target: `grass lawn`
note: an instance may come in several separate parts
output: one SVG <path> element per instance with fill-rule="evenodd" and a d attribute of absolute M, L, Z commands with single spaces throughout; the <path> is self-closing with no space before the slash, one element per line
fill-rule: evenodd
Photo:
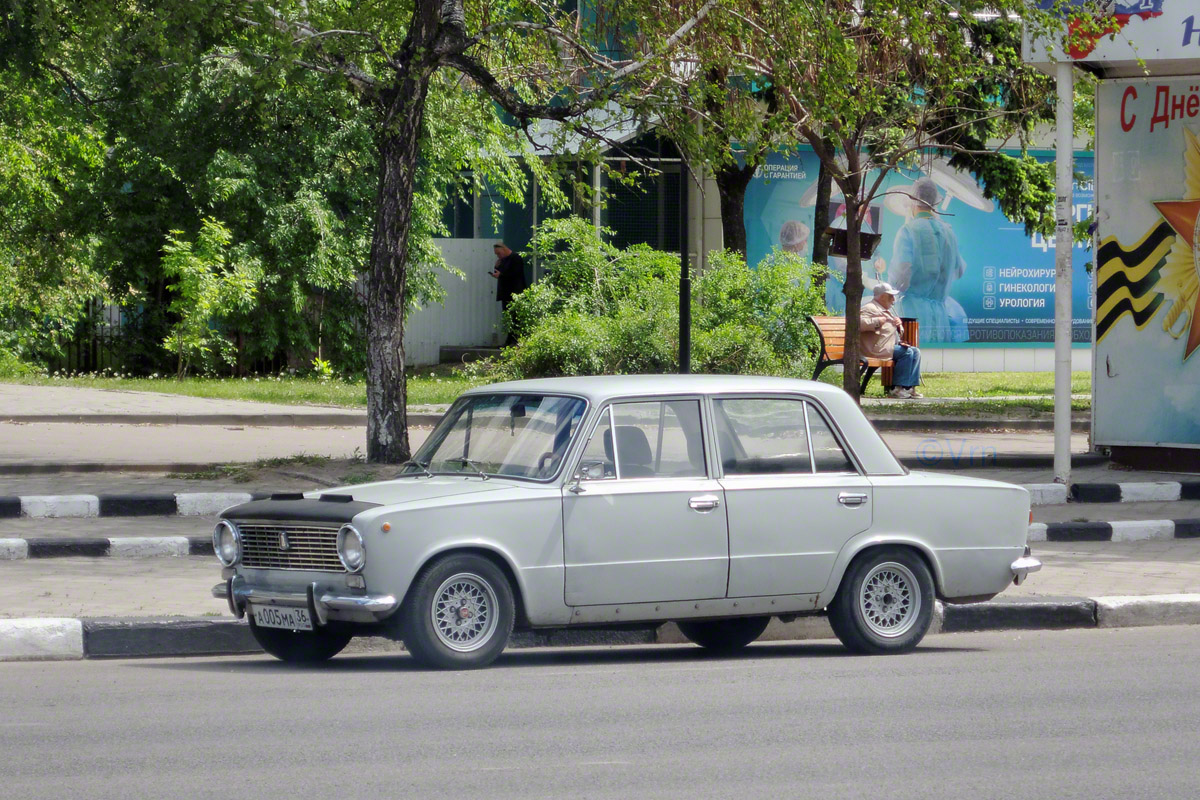
<path fill-rule="evenodd" d="M 1010 395 L 1041 396 L 1052 398 L 1054 393 L 1054 373 L 1030 372 L 986 372 L 982 373 L 930 373 L 922 376 L 921 392 L 927 397 L 959 397 L 982 398 Z M 1085 371 L 1072 372 L 1072 394 L 1088 394 L 1091 390 L 1090 373 Z M 881 385 L 874 378 L 865 396 L 878 397 L 884 395 Z"/>
<path fill-rule="evenodd" d="M 366 406 L 365 382 L 308 378 L 264 377 L 242 379 L 187 378 L 180 381 L 170 377 L 156 378 L 24 375 L 20 376 L 0 376 L 0 380 L 13 383 L 168 393 L 211 398 L 255 401 L 291 405 L 319 405 L 358 408 Z M 1053 377 L 1051 373 L 1013 372 L 995 373 L 933 373 L 923 376 L 922 392 L 929 398 L 943 397 L 972 398 L 969 402 L 938 404 L 889 404 L 887 413 L 966 414 L 1002 414 L 1013 412 L 1026 416 L 1052 412 Z M 412 369 L 409 376 L 409 402 L 412 406 L 449 403 L 473 384 L 452 365 Z M 1072 393 L 1085 394 L 1090 393 L 1090 374 L 1076 371 L 1072 378 Z M 840 385 L 840 373 L 829 369 L 822 377 L 823 381 Z M 881 397 L 883 388 L 873 378 L 866 397 Z M 1036 396 L 1036 400 L 988 400 L 1005 395 Z M 1088 410 L 1091 402 L 1076 400 L 1072 405 L 1078 410 Z"/>
<path fill-rule="evenodd" d="M 89 388 L 155 392 L 210 398 L 241 400 L 293 405 L 320 405 L 356 408 L 366 406 L 366 389 L 363 381 L 323 380 L 304 377 L 262 377 L 241 379 L 225 378 L 187 378 L 180 380 L 170 377 L 153 378 L 74 376 L 64 378 L 38 375 L 0 377 L 4 382 L 24 384 L 83 387 Z M 449 365 L 415 369 L 409 373 L 408 389 L 410 405 L 451 403 L 462 391 L 474 385 Z"/>

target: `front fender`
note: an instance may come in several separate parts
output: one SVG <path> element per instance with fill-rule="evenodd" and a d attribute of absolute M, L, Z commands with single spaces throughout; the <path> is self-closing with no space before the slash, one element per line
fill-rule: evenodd
<path fill-rule="evenodd" d="M 564 603 L 564 572 L 561 499 L 556 491 L 514 497 L 512 493 L 495 492 L 470 502 L 439 503 L 420 508 L 397 508 L 377 511 L 366 528 L 372 532 L 365 571 L 369 591 L 385 591 L 398 597 L 406 597 L 415 578 L 430 561 L 454 551 L 478 551 L 488 553 L 501 560 L 514 580 L 514 591 L 519 594 L 527 618 L 532 625 L 562 625 L 570 621 L 570 610 Z M 382 532 L 383 523 L 390 524 L 390 532 Z"/>

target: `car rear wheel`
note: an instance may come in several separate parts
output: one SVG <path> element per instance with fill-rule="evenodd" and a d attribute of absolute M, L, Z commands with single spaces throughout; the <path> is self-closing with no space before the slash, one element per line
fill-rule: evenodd
<path fill-rule="evenodd" d="M 698 622 L 677 622 L 678 627 L 688 640 L 710 651 L 721 653 L 731 653 L 742 649 L 754 641 L 763 633 L 770 621 L 770 617 L 747 617 Z"/>
<path fill-rule="evenodd" d="M 261 627 L 254 622 L 253 615 L 248 614 L 251 633 L 260 646 L 269 654 L 281 660 L 291 663 L 305 664 L 320 663 L 333 657 L 346 647 L 352 637 L 350 633 L 328 630 L 298 631 Z"/>
<path fill-rule="evenodd" d="M 423 665 L 441 669 L 471 669 L 486 666 L 496 659 L 505 648 L 515 621 L 515 599 L 508 579 L 497 565 L 486 557 L 473 554 L 447 556 L 426 568 L 414 582 L 401 614 L 401 636 L 411 655 Z"/>
<path fill-rule="evenodd" d="M 913 551 L 903 547 L 887 547 L 871 551 L 855 560 L 849 568 L 829 609 L 829 620 L 834 632 L 846 647 L 855 652 L 866 654 L 901 653 L 911 651 L 923 639 L 932 621 L 935 596 L 932 576 L 923 559 Z"/>

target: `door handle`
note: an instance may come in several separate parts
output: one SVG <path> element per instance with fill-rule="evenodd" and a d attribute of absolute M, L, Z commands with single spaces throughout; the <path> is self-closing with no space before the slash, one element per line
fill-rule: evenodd
<path fill-rule="evenodd" d="M 689 498 L 689 507 L 694 510 L 704 513 L 718 508 L 720 504 L 720 499 L 714 495 L 702 495 Z"/>
<path fill-rule="evenodd" d="M 868 495 L 864 493 L 841 492 L 838 497 L 838 502 L 845 506 L 852 507 L 860 506 L 866 503 L 868 499 Z"/>

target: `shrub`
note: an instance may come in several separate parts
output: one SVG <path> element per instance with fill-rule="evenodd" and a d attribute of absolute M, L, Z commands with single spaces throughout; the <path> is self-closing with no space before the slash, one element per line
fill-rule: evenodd
<path fill-rule="evenodd" d="M 509 348 L 503 361 L 511 374 L 520 377 L 544 376 L 592 375 L 606 372 L 610 362 L 612 349 L 604 322 L 601 318 L 572 311 L 566 311 L 547 318 L 522 341 L 519 347 Z"/>
<path fill-rule="evenodd" d="M 536 231 L 529 247 L 545 268 L 545 277 L 514 299 L 507 309 L 509 323 L 521 341 L 493 362 L 474 367 L 478 377 L 494 379 L 586 374 L 670 372 L 678 369 L 678 256 L 639 245 L 622 250 L 603 240 L 590 223 L 578 218 L 549 220 Z M 825 312 L 822 289 L 812 281 L 817 272 L 804 260 L 778 250 L 752 270 L 736 252 L 710 253 L 708 268 L 693 283 L 693 371 L 702 372 L 808 375 L 819 341 L 805 317 Z"/>

